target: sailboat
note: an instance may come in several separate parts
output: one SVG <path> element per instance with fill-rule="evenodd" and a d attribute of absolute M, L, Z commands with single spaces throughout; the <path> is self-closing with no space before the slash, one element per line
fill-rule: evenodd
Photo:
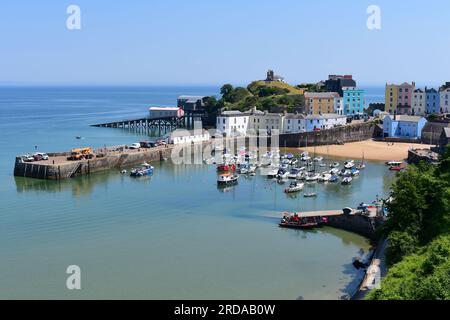
<path fill-rule="evenodd" d="M 365 164 L 365 156 L 363 151 L 362 159 L 360 163 L 355 167 L 359 170 L 365 169 L 366 165 Z"/>

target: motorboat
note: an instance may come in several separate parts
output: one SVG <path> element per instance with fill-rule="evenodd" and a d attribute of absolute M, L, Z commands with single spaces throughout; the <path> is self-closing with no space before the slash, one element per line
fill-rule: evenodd
<path fill-rule="evenodd" d="M 297 179 L 299 175 L 300 173 L 301 175 L 302 170 L 299 169 L 301 168 L 293 168 L 289 171 L 288 178 L 291 179 Z"/>
<path fill-rule="evenodd" d="M 361 173 L 360 172 L 358 169 L 354 168 L 351 170 L 351 175 L 353 176 L 357 176 Z"/>
<path fill-rule="evenodd" d="M 349 160 L 345 162 L 344 167 L 346 169 L 352 169 L 355 165 L 354 161 L 353 160 Z"/>
<path fill-rule="evenodd" d="M 278 169 L 272 169 L 274 170 L 270 170 L 267 174 L 267 177 L 270 178 L 274 178 L 276 177 L 278 173 Z"/>
<path fill-rule="evenodd" d="M 323 157 L 321 156 L 317 156 L 319 157 L 315 157 L 313 161 L 315 162 L 319 162 L 323 161 Z"/>
<path fill-rule="evenodd" d="M 340 171 L 338 168 L 334 168 L 332 169 L 328 172 L 332 175 L 338 175 Z"/>
<path fill-rule="evenodd" d="M 305 193 L 304 196 L 306 198 L 310 198 L 317 197 L 317 193 L 313 192 L 309 192 L 311 193 Z"/>
<path fill-rule="evenodd" d="M 320 177 L 320 175 L 318 174 L 311 174 L 307 176 L 305 180 L 308 182 L 312 182 L 317 181 Z"/>
<path fill-rule="evenodd" d="M 143 163 L 140 167 L 133 168 L 130 173 L 130 176 L 133 177 L 139 177 L 152 175 L 154 170 L 154 167 L 147 163 Z"/>
<path fill-rule="evenodd" d="M 287 179 L 289 175 L 289 172 L 283 168 L 280 168 L 277 173 L 277 176 L 275 176 L 279 179 Z"/>
<path fill-rule="evenodd" d="M 293 166 L 297 164 L 298 164 L 298 159 L 295 159 L 295 158 L 291 160 L 291 165 L 293 165 Z"/>
<path fill-rule="evenodd" d="M 329 180 L 330 183 L 333 183 L 338 182 L 339 179 L 337 175 L 332 175 Z"/>
<path fill-rule="evenodd" d="M 318 180 L 320 182 L 328 182 L 332 176 L 332 175 L 328 173 L 325 173 L 321 175 Z"/>
<path fill-rule="evenodd" d="M 390 166 L 399 166 L 403 163 L 402 162 L 396 161 L 390 161 L 385 163 L 387 164 L 385 165 Z"/>
<path fill-rule="evenodd" d="M 323 224 L 328 222 L 328 219 L 325 217 L 301 217 L 299 213 L 284 213 L 278 226 L 282 228 L 301 229 L 309 229 L 321 226 Z"/>
<path fill-rule="evenodd" d="M 217 183 L 220 186 L 233 185 L 238 183 L 239 176 L 234 174 L 229 173 L 225 173 L 218 176 Z"/>
<path fill-rule="evenodd" d="M 303 183 L 295 182 L 291 182 L 291 183 L 288 188 L 287 188 L 283 191 L 286 193 L 290 193 L 301 192 L 299 191 L 303 190 L 304 185 Z"/>
<path fill-rule="evenodd" d="M 339 174 L 340 175 L 344 177 L 348 177 L 352 176 L 352 171 L 347 169 L 342 169 Z"/>
<path fill-rule="evenodd" d="M 334 163 L 330 164 L 330 168 L 337 168 L 341 165 L 340 164 L 339 162 L 332 162 Z"/>
<path fill-rule="evenodd" d="M 341 184 L 346 185 L 347 185 L 351 184 L 352 180 L 352 178 L 350 177 L 344 177 L 342 180 Z"/>

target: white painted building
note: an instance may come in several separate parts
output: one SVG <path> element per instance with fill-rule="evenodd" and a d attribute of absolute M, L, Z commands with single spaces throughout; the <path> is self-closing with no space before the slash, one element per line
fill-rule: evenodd
<path fill-rule="evenodd" d="M 268 132 L 275 131 L 273 130 L 278 130 L 279 133 L 283 132 L 283 126 L 284 114 L 272 113 L 265 112 L 257 110 L 255 106 L 254 108 L 247 113 L 245 113 L 249 115 L 249 121 L 248 130 L 254 130 L 255 133 L 261 130 Z"/>
<path fill-rule="evenodd" d="M 444 113 L 450 113 L 450 88 L 448 88 L 440 92 L 440 104 L 441 112 Z"/>
<path fill-rule="evenodd" d="M 347 116 L 346 116 L 342 114 L 337 114 L 333 113 L 335 114 L 322 114 L 323 120 L 322 129 L 329 129 L 337 127 L 344 126 L 347 124 Z"/>
<path fill-rule="evenodd" d="M 342 97 L 339 97 L 334 99 L 334 112 L 339 115 L 344 115 L 344 101 Z"/>
<path fill-rule="evenodd" d="M 168 139 L 168 143 L 177 145 L 178 144 L 189 144 L 209 141 L 210 139 L 210 135 L 208 131 L 203 129 L 201 130 L 196 130 L 192 131 L 184 130 L 176 130 L 169 134 Z"/>
<path fill-rule="evenodd" d="M 426 94 L 423 90 L 419 89 L 415 89 L 413 93 L 412 98 L 412 114 L 415 115 L 424 115 L 426 112 Z"/>
<path fill-rule="evenodd" d="M 229 137 L 232 136 L 245 136 L 247 132 L 249 124 L 249 114 L 238 111 L 225 111 L 217 117 L 216 129 L 219 133 L 223 134 Z"/>
<path fill-rule="evenodd" d="M 149 110 L 149 119 L 161 118 L 172 117 L 183 117 L 184 113 L 184 112 L 181 108 L 175 107 L 150 107 Z"/>
<path fill-rule="evenodd" d="M 306 132 L 306 123 L 305 116 L 301 114 L 287 114 L 284 119 L 283 126 L 283 133 L 299 133 Z"/>

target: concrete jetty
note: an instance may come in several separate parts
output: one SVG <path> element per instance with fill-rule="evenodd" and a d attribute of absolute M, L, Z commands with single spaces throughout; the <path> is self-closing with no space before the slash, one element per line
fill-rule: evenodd
<path fill-rule="evenodd" d="M 14 171 L 14 176 L 42 179 L 57 180 L 71 178 L 77 175 L 93 173 L 114 168 L 118 168 L 140 164 L 144 162 L 161 161 L 166 158 L 170 158 L 173 147 L 172 145 L 166 145 L 147 149 L 143 148 L 134 150 L 128 149 L 123 146 L 104 148 L 95 150 L 93 159 L 87 159 L 76 161 L 69 161 L 67 158 L 71 152 L 52 153 L 48 153 L 49 159 L 44 161 L 28 162 L 24 162 L 21 157 L 16 157 Z"/>

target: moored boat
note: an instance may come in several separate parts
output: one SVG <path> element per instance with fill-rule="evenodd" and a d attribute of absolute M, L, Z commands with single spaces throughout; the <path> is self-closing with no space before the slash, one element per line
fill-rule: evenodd
<path fill-rule="evenodd" d="M 283 191 L 286 193 L 290 193 L 301 192 L 299 191 L 303 190 L 304 184 L 302 183 L 295 182 L 291 182 L 290 186 Z"/>
<path fill-rule="evenodd" d="M 135 177 L 139 177 L 152 175 L 154 170 L 154 167 L 147 163 L 145 163 L 140 166 L 140 167 L 133 168 L 130 173 L 130 176 Z"/>
<path fill-rule="evenodd" d="M 217 180 L 217 184 L 220 186 L 223 186 L 237 184 L 239 177 L 238 175 L 232 174 L 230 173 L 220 174 Z"/>
<path fill-rule="evenodd" d="M 342 180 L 341 184 L 346 185 L 347 185 L 351 184 L 352 180 L 352 178 L 350 177 L 344 177 Z"/>
<path fill-rule="evenodd" d="M 355 165 L 354 160 L 349 160 L 345 162 L 344 167 L 347 169 L 352 169 Z"/>

